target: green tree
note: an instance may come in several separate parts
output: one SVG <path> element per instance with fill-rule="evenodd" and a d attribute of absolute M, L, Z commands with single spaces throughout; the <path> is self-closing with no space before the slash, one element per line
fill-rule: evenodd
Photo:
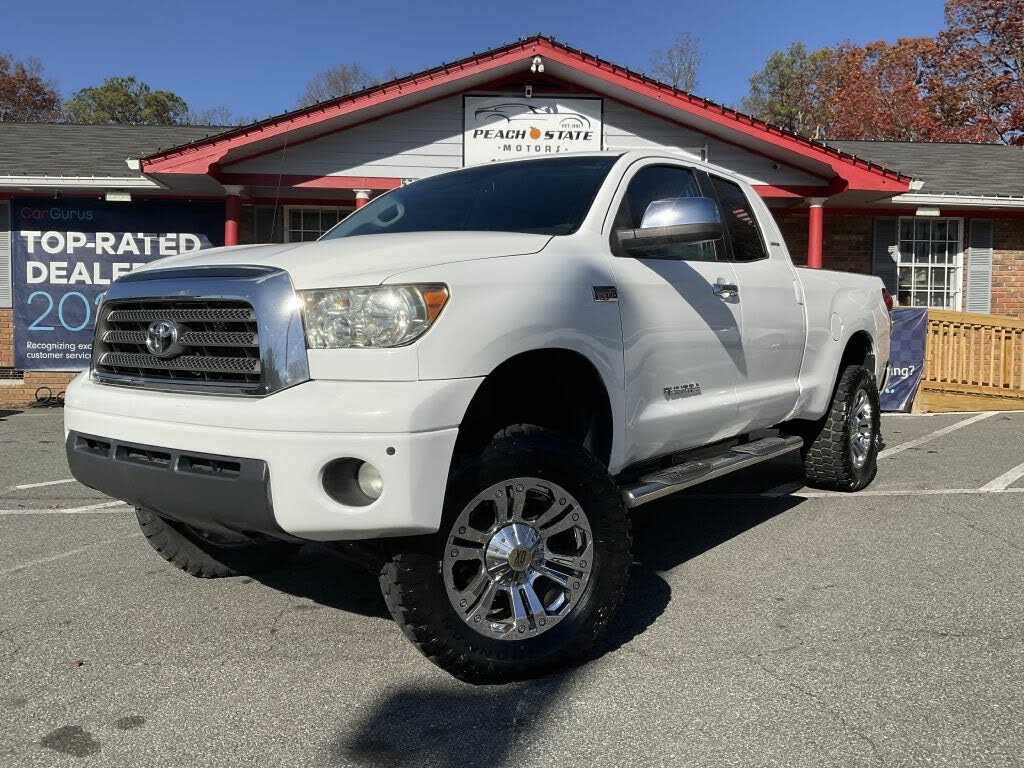
<path fill-rule="evenodd" d="M 84 88 L 76 93 L 66 104 L 66 111 L 70 122 L 87 123 L 108 123 L 138 125 L 173 125 L 182 123 L 188 113 L 188 106 L 184 100 L 172 92 L 152 89 L 148 85 L 129 77 L 108 77 L 101 86 Z"/>
<path fill-rule="evenodd" d="M 785 51 L 775 51 L 767 59 L 764 67 L 749 79 L 750 89 L 748 96 L 743 99 L 742 106 L 743 110 L 754 117 L 803 135 L 814 136 L 818 134 L 824 118 L 820 111 L 817 88 L 823 73 L 829 66 L 834 54 L 828 47 L 809 53 L 803 43 L 795 42 Z"/>
<path fill-rule="evenodd" d="M 61 115 L 61 97 L 52 81 L 44 78 L 42 64 L 37 60 L 32 58 L 22 61 L 9 54 L 0 53 L 0 122 L 41 122 L 58 120 Z"/>

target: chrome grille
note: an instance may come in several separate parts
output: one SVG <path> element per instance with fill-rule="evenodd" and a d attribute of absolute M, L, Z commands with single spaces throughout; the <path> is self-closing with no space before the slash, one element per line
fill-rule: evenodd
<path fill-rule="evenodd" d="M 262 382 L 259 334 L 256 315 L 251 305 L 244 301 L 193 299 L 138 299 L 110 301 L 103 304 L 97 325 L 93 356 L 95 372 L 100 376 L 126 377 L 157 382 L 162 381 L 179 385 L 211 385 L 251 387 Z M 163 320 L 174 321 L 179 327 L 178 344 L 182 347 L 181 354 L 173 357 L 157 357 L 146 348 L 146 337 L 150 323 Z"/>

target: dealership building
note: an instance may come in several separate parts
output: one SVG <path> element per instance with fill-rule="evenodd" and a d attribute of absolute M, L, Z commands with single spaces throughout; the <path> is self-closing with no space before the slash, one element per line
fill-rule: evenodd
<path fill-rule="evenodd" d="M 244 127 L 0 124 L 0 405 L 29 403 L 40 386 L 61 391 L 73 372 L 87 366 L 94 308 L 106 285 L 135 266 L 165 256 L 213 245 L 311 241 L 373 197 L 426 176 L 497 159 L 577 151 L 670 148 L 698 161 L 715 163 L 745 177 L 774 212 L 797 264 L 880 275 L 900 304 L 1024 316 L 1024 150 L 999 145 L 812 141 L 547 38 L 534 37 Z"/>

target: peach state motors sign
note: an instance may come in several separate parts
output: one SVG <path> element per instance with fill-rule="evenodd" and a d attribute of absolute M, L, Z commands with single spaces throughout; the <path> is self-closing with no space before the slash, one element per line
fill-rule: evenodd
<path fill-rule="evenodd" d="M 467 96 L 464 100 L 464 165 L 471 165 L 502 159 L 549 156 L 565 152 L 598 151 L 602 149 L 602 100 L 598 98 L 496 97 Z"/>

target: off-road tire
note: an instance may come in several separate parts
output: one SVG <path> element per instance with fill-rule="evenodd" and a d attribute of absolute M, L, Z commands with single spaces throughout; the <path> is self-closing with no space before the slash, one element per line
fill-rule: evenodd
<path fill-rule="evenodd" d="M 138 522 L 147 541 L 160 556 L 178 568 L 198 578 L 213 578 L 256 574 L 286 565 L 297 553 L 300 545 L 296 543 L 268 541 L 228 547 L 220 546 L 206 540 L 187 527 L 167 520 L 146 509 L 136 508 Z"/>
<path fill-rule="evenodd" d="M 829 410 L 823 419 L 815 423 L 804 434 L 806 444 L 802 455 L 806 478 L 809 485 L 818 489 L 847 492 L 854 492 L 865 488 L 874 478 L 877 472 L 877 455 L 881 441 L 879 399 L 876 379 L 868 369 L 857 365 L 851 365 L 844 368 L 839 378 Z M 860 467 L 856 465 L 851 446 L 856 432 L 851 420 L 859 392 L 864 392 L 871 406 L 871 420 L 873 424 L 873 436 L 866 460 Z"/>
<path fill-rule="evenodd" d="M 479 455 L 463 462 L 450 476 L 440 531 L 417 551 L 405 551 L 389 558 L 378 577 L 386 605 L 402 631 L 427 658 L 456 677 L 475 684 L 500 683 L 535 677 L 585 658 L 586 652 L 606 628 L 621 603 L 632 560 L 630 521 L 617 487 L 604 466 L 586 450 L 551 431 L 530 425 L 518 425 L 503 429 Z M 584 510 L 593 533 L 592 571 L 583 595 L 558 625 L 537 636 L 521 640 L 494 639 L 479 633 L 457 614 L 447 594 L 442 569 L 447 540 L 457 516 L 476 495 L 493 485 L 523 475 L 558 484 L 574 497 Z"/>

